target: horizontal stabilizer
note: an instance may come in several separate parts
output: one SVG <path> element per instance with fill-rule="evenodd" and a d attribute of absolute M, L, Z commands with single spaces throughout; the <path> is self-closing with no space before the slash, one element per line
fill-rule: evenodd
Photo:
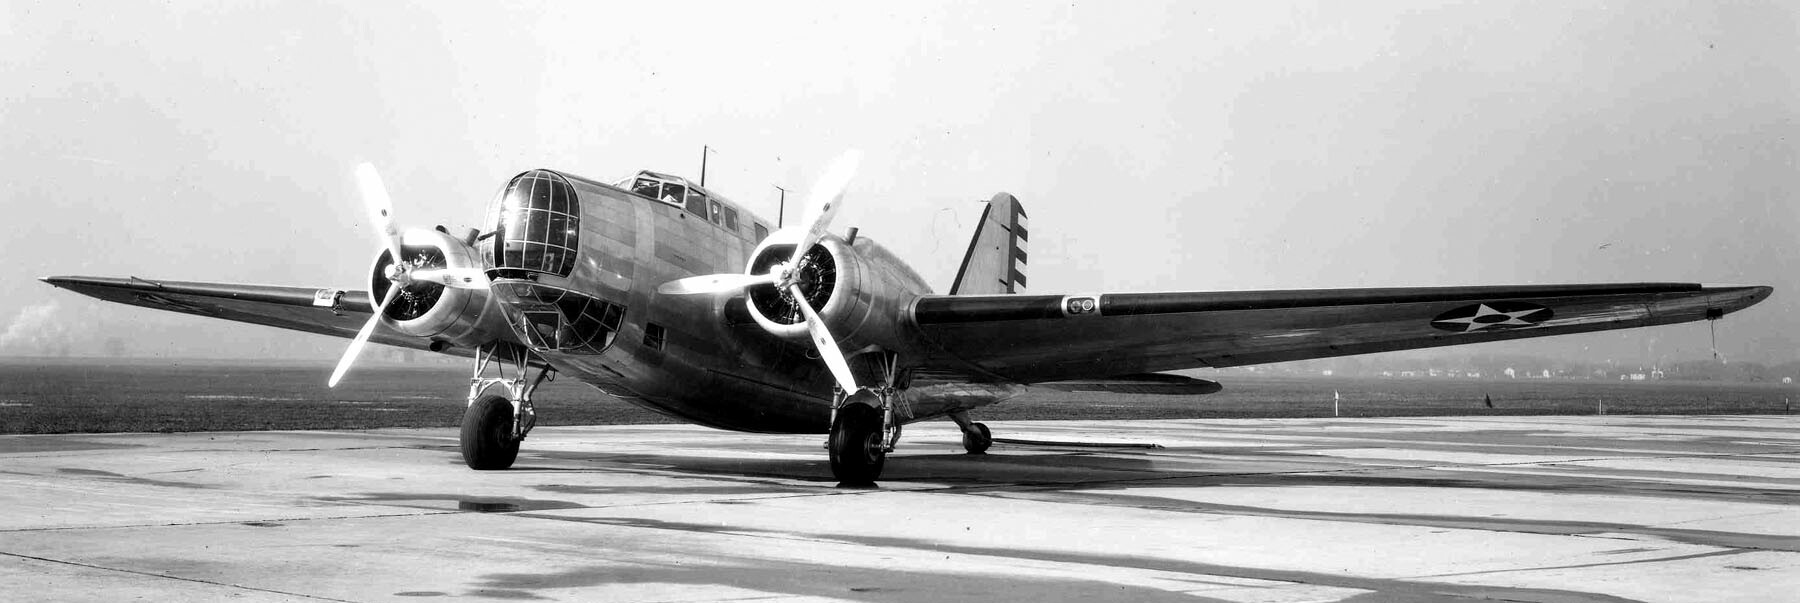
<path fill-rule="evenodd" d="M 1032 386 L 1060 391 L 1078 393 L 1086 392 L 1176 396 L 1187 396 L 1211 394 L 1222 390 L 1222 385 L 1217 382 L 1177 375 L 1157 373 L 1147 373 L 1092 380 L 1078 380 L 1038 383 Z"/>

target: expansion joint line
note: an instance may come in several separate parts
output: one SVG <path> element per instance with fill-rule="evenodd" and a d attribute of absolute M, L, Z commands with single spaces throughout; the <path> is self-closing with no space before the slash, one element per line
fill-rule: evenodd
<path fill-rule="evenodd" d="M 16 533 L 70 531 L 86 530 L 90 531 L 124 529 L 204 526 L 243 524 L 256 521 L 293 523 L 297 522 L 314 521 L 421 517 L 467 513 L 468 511 L 447 511 L 425 510 L 416 512 L 363 515 L 340 515 L 313 517 L 284 517 L 272 518 L 142 524 L 58 526 L 0 529 L 0 533 Z M 332 501 L 350 504 L 365 505 L 360 501 Z M 0 554 L 7 554 L 1 550 Z"/>
<path fill-rule="evenodd" d="M 112 572 L 116 572 L 148 577 L 201 584 L 315 600 L 343 603 L 356 603 L 353 601 L 263 588 L 192 578 L 155 573 L 137 570 L 109 567 L 73 561 L 53 559 L 4 551 L 0 551 L 0 555 L 42 562 Z"/>

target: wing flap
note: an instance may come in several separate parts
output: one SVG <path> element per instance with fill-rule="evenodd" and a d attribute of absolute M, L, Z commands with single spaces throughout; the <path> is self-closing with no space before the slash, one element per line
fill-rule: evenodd
<path fill-rule="evenodd" d="M 1207 367 L 1224 367 L 1668 324 L 1716 318 L 1764 300 L 1773 289 L 1759 286 L 1708 286 L 1678 283 L 1623 284 L 1123 294 L 1058 296 L 927 296 L 915 303 L 913 318 L 923 338 L 937 347 L 930 363 L 1027 383 Z"/>

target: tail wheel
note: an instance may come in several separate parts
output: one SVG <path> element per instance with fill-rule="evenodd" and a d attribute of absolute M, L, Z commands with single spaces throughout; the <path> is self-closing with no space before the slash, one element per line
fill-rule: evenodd
<path fill-rule="evenodd" d="M 968 454 L 978 455 L 983 454 L 990 448 L 993 442 L 990 429 L 983 423 L 976 422 L 969 425 L 973 430 L 979 432 L 978 436 L 965 432 L 962 439 L 963 445 Z"/>
<path fill-rule="evenodd" d="M 461 426 L 461 450 L 467 467 L 478 470 L 497 470 L 509 468 L 515 462 L 521 442 L 513 437 L 514 413 L 512 403 L 505 396 L 490 394 L 478 399 L 466 409 Z"/>
<path fill-rule="evenodd" d="M 829 440 L 830 461 L 833 474 L 844 485 L 864 486 L 873 484 L 882 472 L 886 455 L 884 448 L 881 414 L 873 408 L 862 404 L 852 404 L 839 409 Z"/>

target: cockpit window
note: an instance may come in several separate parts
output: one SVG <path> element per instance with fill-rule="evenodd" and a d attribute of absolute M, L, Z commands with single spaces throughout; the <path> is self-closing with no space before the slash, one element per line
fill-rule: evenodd
<path fill-rule="evenodd" d="M 642 177 L 638 177 L 632 185 L 631 189 L 634 193 L 655 199 L 659 197 L 662 182 L 651 178 Z"/>
<path fill-rule="evenodd" d="M 726 206 L 723 210 L 724 225 L 726 229 L 736 234 L 738 230 L 738 215 L 735 209 Z"/>
<path fill-rule="evenodd" d="M 716 201 L 712 201 L 710 204 L 710 219 L 713 223 L 718 224 L 722 223 L 722 205 Z"/>
<path fill-rule="evenodd" d="M 754 224 L 755 241 L 760 243 L 760 242 L 768 237 L 769 233 L 767 227 L 759 223 Z"/>
<path fill-rule="evenodd" d="M 657 198 L 663 202 L 678 206 L 683 205 L 683 200 L 687 193 L 686 187 L 682 185 L 673 183 L 663 183 L 661 196 Z"/>

